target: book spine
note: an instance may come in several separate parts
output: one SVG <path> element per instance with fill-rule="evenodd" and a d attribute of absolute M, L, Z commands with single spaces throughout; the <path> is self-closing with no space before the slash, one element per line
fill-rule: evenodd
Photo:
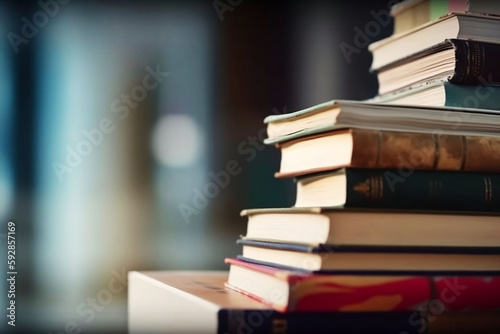
<path fill-rule="evenodd" d="M 451 83 L 460 84 L 476 84 L 486 86 L 500 85 L 500 68 L 498 65 L 498 59 L 500 59 L 500 44 L 486 43 L 468 40 L 461 40 L 453 39 L 449 41 L 454 45 L 456 62 L 455 72 L 449 80 Z"/>
<path fill-rule="evenodd" d="M 350 167 L 367 168 L 396 169 L 404 175 L 415 170 L 475 171 L 482 172 L 500 172 L 500 137 L 467 136 L 455 135 L 440 135 L 438 130 L 434 133 L 414 133 L 362 130 L 354 129 L 352 133 L 353 141 L 353 150 Z M 460 115 L 449 114 L 450 121 L 462 122 Z"/>
<path fill-rule="evenodd" d="M 500 174 L 486 173 L 443 172 L 431 171 L 414 171 L 354 169 L 346 169 L 347 183 L 347 194 L 346 207 L 365 207 L 414 209 L 483 211 L 500 211 Z"/>

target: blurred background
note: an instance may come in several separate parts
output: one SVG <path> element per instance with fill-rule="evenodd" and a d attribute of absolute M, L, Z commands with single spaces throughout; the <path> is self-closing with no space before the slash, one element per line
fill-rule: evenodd
<path fill-rule="evenodd" d="M 277 149 L 261 145 L 266 132 L 262 120 L 267 115 L 294 111 L 332 99 L 366 99 L 374 96 L 377 90 L 376 77 L 368 72 L 372 60 L 366 45 L 392 34 L 392 24 L 379 19 L 394 1 L 261 1 L 249 0 L 183 1 L 94 1 L 43 0 L 0 2 L 0 109 L 0 270 L 7 275 L 7 221 L 16 223 L 16 328 L 7 325 L 5 314 L 0 319 L 0 332 L 87 333 L 126 333 L 126 273 L 131 270 L 226 270 L 223 259 L 240 253 L 235 241 L 246 229 L 246 220 L 238 215 L 243 208 L 291 206 L 295 197 L 293 181 L 273 179 L 280 158 Z M 4 278 L 0 282 L 0 309 L 6 311 L 8 286 Z"/>

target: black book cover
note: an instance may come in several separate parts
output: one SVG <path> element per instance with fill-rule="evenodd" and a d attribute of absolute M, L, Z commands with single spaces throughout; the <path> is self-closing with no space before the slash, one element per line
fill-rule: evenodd
<path fill-rule="evenodd" d="M 500 44 L 481 42 L 470 40 L 451 39 L 447 41 L 454 46 L 455 50 L 456 65 L 454 75 L 448 80 L 452 83 L 457 84 L 480 84 L 484 86 L 492 86 L 500 84 L 500 68 L 499 64 L 500 56 Z"/>

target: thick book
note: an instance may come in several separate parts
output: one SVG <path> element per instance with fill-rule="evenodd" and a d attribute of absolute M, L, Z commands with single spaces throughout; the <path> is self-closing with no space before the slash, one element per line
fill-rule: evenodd
<path fill-rule="evenodd" d="M 449 39 L 443 42 L 386 66 L 377 70 L 377 74 L 379 85 L 379 94 L 385 94 L 430 81 L 437 80 L 445 80 L 455 84 L 460 84 L 488 86 L 498 86 L 500 82 L 500 70 L 498 66 L 498 59 L 500 59 L 500 44 L 480 42 L 471 40 Z M 474 87 L 475 91 L 470 92 L 473 97 L 475 92 L 481 96 L 492 89 Z"/>
<path fill-rule="evenodd" d="M 420 133 L 355 129 L 348 129 L 321 133 L 282 142 L 275 145 L 281 150 L 281 158 L 279 170 L 274 176 L 279 177 L 295 177 L 313 173 L 329 171 L 345 167 L 360 168 L 397 169 L 399 176 L 403 177 L 415 170 L 432 170 L 500 173 L 500 137 L 496 136 L 456 135 L 445 135 L 438 130 L 432 133 Z M 445 119 L 458 121 L 462 120 L 458 115 L 450 114 Z"/>
<path fill-rule="evenodd" d="M 473 12 L 487 15 L 489 14 L 500 15 L 500 4 L 498 1 L 486 0 L 406 0 L 396 4 L 391 7 L 391 15 L 394 21 L 394 34 L 398 34 L 412 29 L 445 15 L 450 12 Z"/>
<path fill-rule="evenodd" d="M 451 13 L 401 34 L 397 34 L 376 42 L 369 45 L 369 49 L 372 53 L 373 57 L 371 68 L 373 70 L 377 70 L 399 60 L 443 42 L 447 39 L 466 39 L 484 42 L 495 43 L 500 43 L 500 17 L 496 16 L 489 16 L 470 13 Z"/>
<path fill-rule="evenodd" d="M 422 106 L 457 107 L 476 107 L 481 109 L 500 110 L 500 87 L 496 86 L 466 85 L 461 85 L 453 84 L 445 80 L 434 80 L 405 88 L 401 90 L 380 95 L 368 100 L 369 102 L 402 105 L 414 105 L 418 104 Z"/>
<path fill-rule="evenodd" d="M 263 120 L 267 125 L 268 138 L 263 141 L 267 144 L 273 144 L 331 130 L 354 129 L 360 129 L 434 134 L 459 135 L 467 134 L 469 135 L 500 136 L 500 111 L 473 108 L 439 107 L 399 105 L 392 105 L 377 103 L 371 103 L 359 101 L 337 100 L 323 103 L 309 108 L 286 114 L 268 116 Z"/>
<path fill-rule="evenodd" d="M 197 271 L 187 272 L 162 271 L 158 272 L 129 272 L 129 334 L 150 333 L 200 334 L 204 333 L 235 334 L 247 333 L 276 334 L 328 333 L 351 334 L 400 334 L 441 333 L 464 328 L 463 322 L 466 318 L 466 327 L 473 323 L 476 331 L 481 328 L 486 331 L 495 328 L 495 319 L 500 319 L 498 313 L 484 312 L 428 312 L 424 309 L 404 312 L 358 312 L 354 311 L 342 312 L 305 312 L 285 313 L 277 312 L 270 307 L 247 296 L 225 287 L 228 276 L 228 271 L 218 272 Z"/>
<path fill-rule="evenodd" d="M 225 259 L 230 266 L 227 286 L 250 296 L 267 304 L 278 311 L 285 312 L 346 311 L 404 311 L 430 308 L 432 303 L 439 305 L 443 311 L 478 310 L 494 310 L 500 308 L 500 276 L 461 276 L 391 275 L 353 275 L 304 273 L 250 263 L 235 259 Z"/>
<path fill-rule="evenodd" d="M 242 245 L 242 254 L 239 258 L 251 262 L 302 271 L 315 272 L 350 273 L 369 273 L 400 274 L 429 273 L 434 275 L 457 274 L 483 275 L 492 274 L 500 275 L 500 247 L 450 247 L 436 246 L 432 247 L 392 246 L 326 245 L 312 246 L 301 244 L 264 241 L 260 240 L 240 239 L 237 244 Z"/>
<path fill-rule="evenodd" d="M 417 170 L 407 171 L 384 169 L 369 169 L 343 168 L 334 171 L 307 175 L 296 179 L 297 186 L 295 207 L 332 207 L 414 209 L 427 210 L 482 211 L 500 212 L 500 173 L 421 171 Z"/>
<path fill-rule="evenodd" d="M 241 211 L 241 215 L 248 218 L 245 238 L 290 243 L 298 243 L 316 246 L 321 244 L 344 245 L 382 246 L 469 247 L 500 247 L 500 216 L 496 215 L 474 214 L 466 212 L 443 213 L 415 212 L 374 210 L 301 208 L 254 209 Z"/>

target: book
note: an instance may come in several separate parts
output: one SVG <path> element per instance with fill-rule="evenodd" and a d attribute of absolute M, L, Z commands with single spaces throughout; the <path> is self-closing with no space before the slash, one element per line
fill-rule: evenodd
<path fill-rule="evenodd" d="M 393 246 L 325 245 L 313 246 L 304 244 L 245 239 L 241 239 L 236 242 L 244 247 L 242 253 L 238 258 L 250 262 L 276 267 L 283 267 L 294 271 L 348 273 L 393 273 L 406 274 L 415 272 L 437 274 L 452 273 L 457 274 L 470 273 L 483 275 L 487 273 L 500 274 L 500 264 L 495 264 L 500 258 L 500 247 L 485 247 L 403 246 Z"/>
<path fill-rule="evenodd" d="M 359 129 L 405 132 L 446 134 L 464 134 L 475 135 L 500 136 L 500 111 L 496 111 L 470 108 L 438 107 L 398 105 L 391 105 L 356 101 L 338 100 L 324 103 L 309 108 L 286 114 L 267 116 L 264 121 L 267 125 L 268 138 L 263 141 L 267 144 L 274 144 L 298 138 L 331 130 Z"/>
<path fill-rule="evenodd" d="M 129 334 L 154 333 L 212 333 L 226 334 L 253 333 L 263 333 L 300 334 L 308 332 L 321 333 L 331 333 L 333 328 L 338 333 L 353 334 L 358 333 L 399 334 L 403 331 L 416 334 L 422 332 L 427 323 L 423 317 L 426 312 L 356 312 L 298 312 L 293 314 L 277 312 L 268 306 L 245 295 L 225 287 L 229 272 L 223 271 L 218 272 L 198 271 L 194 272 L 161 271 L 157 272 L 129 272 Z M 434 328 L 455 323 L 459 319 L 441 316 L 432 321 Z M 447 322 L 441 324 L 441 318 Z"/>
<path fill-rule="evenodd" d="M 333 170 L 345 167 L 362 168 L 397 169 L 400 176 L 408 175 L 415 170 L 437 170 L 446 171 L 489 172 L 496 173 L 500 172 L 500 137 L 496 136 L 458 135 L 443 135 L 438 129 L 432 133 L 420 133 L 350 129 L 319 133 L 276 144 L 281 152 L 280 170 L 274 175 L 279 178 L 286 177 L 295 177 L 308 174 Z M 453 114 L 446 117 L 453 119 Z"/>
<path fill-rule="evenodd" d="M 498 86 L 500 82 L 500 70 L 496 63 L 500 57 L 500 44 L 480 42 L 470 40 L 448 39 L 443 42 L 386 66 L 378 69 L 377 74 L 379 85 L 379 94 L 384 94 L 431 81 L 448 81 L 454 84 L 460 84 L 490 86 Z M 480 89 L 474 87 L 478 94 L 492 90 L 487 88 Z M 482 108 L 477 105 L 470 107 Z M 470 92 L 473 97 L 475 92 Z"/>
<path fill-rule="evenodd" d="M 452 272 L 456 274 L 468 273 L 474 275 L 484 275 L 488 273 L 495 273 L 500 276 L 500 247 L 447 247 L 439 246 L 431 247 L 371 246 L 347 245 L 326 245 L 312 246 L 308 245 L 245 239 L 237 240 L 243 249 L 242 254 L 238 258 L 246 261 L 273 266 L 284 267 L 291 270 L 318 272 L 351 273 L 392 273 L 405 274 L 419 272 L 441 275 Z"/>
<path fill-rule="evenodd" d="M 428 308 L 430 303 L 437 303 L 445 310 L 459 311 L 464 309 L 492 310 L 500 308 L 500 278 L 496 276 L 456 276 L 396 275 L 353 275 L 304 273 L 250 263 L 235 259 L 225 259 L 230 266 L 227 286 L 250 296 L 281 312 L 350 311 L 404 311 Z"/>
<path fill-rule="evenodd" d="M 500 110 L 500 87 L 492 86 L 457 85 L 443 80 L 437 80 L 414 85 L 395 92 L 379 95 L 369 100 L 369 102 L 390 104 L 405 105 L 438 106 L 449 107 L 476 107 L 481 109 Z"/>
<path fill-rule="evenodd" d="M 382 40 L 373 43 L 369 45 L 369 50 L 372 52 L 373 58 L 371 70 L 377 70 L 394 62 L 443 42 L 447 39 L 466 39 L 484 42 L 496 43 L 500 43 L 500 17 L 483 15 L 470 13 L 450 13 L 437 19 L 400 34 L 393 35 Z"/>
<path fill-rule="evenodd" d="M 342 245 L 387 246 L 468 247 L 500 247 L 500 215 L 491 215 L 473 214 L 465 212 L 459 213 L 415 212 L 374 210 L 302 208 L 260 209 L 243 210 L 240 215 L 248 217 L 247 230 L 244 238 L 249 239 L 306 244 L 316 246 L 321 244 Z"/>
<path fill-rule="evenodd" d="M 396 4 L 391 7 L 391 15 L 394 21 L 394 34 L 398 34 L 407 31 L 445 15 L 450 12 L 474 12 L 479 13 L 500 15 L 500 5 L 498 2 L 489 0 L 407 0 Z"/>
<path fill-rule="evenodd" d="M 375 169 L 342 168 L 334 171 L 303 176 L 296 179 L 297 189 L 295 207 L 327 207 L 338 206 L 342 207 L 410 209 L 431 210 L 470 211 L 491 211 L 500 212 L 500 173 L 492 173 L 422 171 L 416 170 L 406 173 L 397 170 Z"/>

